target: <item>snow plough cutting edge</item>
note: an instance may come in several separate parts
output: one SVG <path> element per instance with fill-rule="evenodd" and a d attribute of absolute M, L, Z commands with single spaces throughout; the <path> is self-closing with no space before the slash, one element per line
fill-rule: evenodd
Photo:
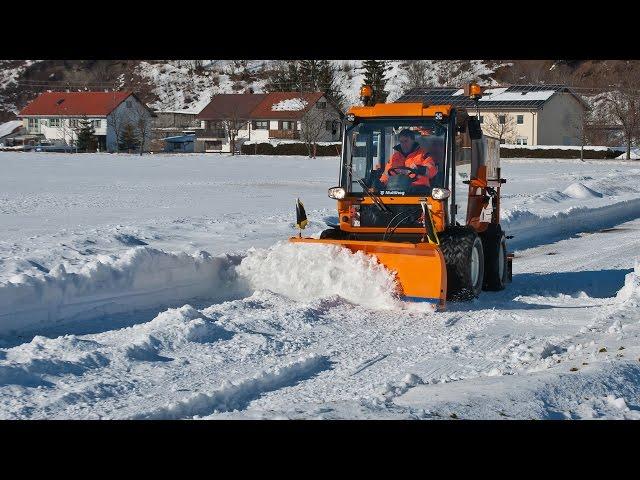
<path fill-rule="evenodd" d="M 482 290 L 502 290 L 511 279 L 512 256 L 507 253 L 505 235 L 500 226 L 500 190 L 505 181 L 500 175 L 499 140 L 483 135 L 478 117 L 469 115 L 466 109 L 445 105 L 426 105 L 422 103 L 392 103 L 371 105 L 372 90 L 364 86 L 360 94 L 365 106 L 351 107 L 342 126 L 343 144 L 339 186 L 329 188 L 329 196 L 338 202 L 338 224 L 322 232 L 319 238 L 291 237 L 291 242 L 341 245 L 350 250 L 375 256 L 379 262 L 396 274 L 401 296 L 404 300 L 434 303 L 443 310 L 447 300 L 467 300 L 477 297 Z M 466 223 L 462 225 L 456 221 L 456 165 L 470 164 L 467 198 Z M 426 168 L 410 163 L 414 157 L 421 157 L 421 166 L 432 161 L 438 172 L 426 182 L 418 179 L 428 174 Z M 476 84 L 467 84 L 464 94 L 477 102 L 482 95 L 482 89 Z M 397 141 L 408 142 L 409 155 Z M 404 165 L 397 166 L 398 159 L 404 159 Z"/>

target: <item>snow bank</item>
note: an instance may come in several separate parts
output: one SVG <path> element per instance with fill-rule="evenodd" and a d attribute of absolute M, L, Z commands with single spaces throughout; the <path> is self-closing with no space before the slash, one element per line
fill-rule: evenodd
<path fill-rule="evenodd" d="M 600 198 L 604 195 L 590 188 L 579 182 L 576 182 L 569 185 L 562 193 L 572 198 L 577 199 Z"/>
<path fill-rule="evenodd" d="M 251 378 L 234 383 L 227 381 L 219 389 L 209 393 L 199 393 L 187 398 L 140 415 L 134 416 L 133 419 L 173 419 L 190 418 L 209 415 L 218 412 L 238 410 L 245 408 L 253 400 L 258 398 L 264 393 L 295 384 L 314 375 L 327 368 L 329 363 L 327 357 L 314 354 L 272 369 L 263 371 Z"/>
<path fill-rule="evenodd" d="M 184 253 L 170 253 L 144 246 L 130 249 L 120 256 L 100 255 L 97 260 L 88 263 L 77 272 L 69 273 L 61 263 L 45 275 L 32 276 L 24 274 L 14 275 L 7 283 L 0 283 L 0 335 L 22 332 L 39 332 L 57 322 L 89 321 L 110 315 L 131 314 L 137 311 L 175 306 L 196 299 L 218 302 L 250 295 L 254 290 L 267 290 L 301 301 L 308 301 L 337 295 L 351 302 L 374 308 L 393 308 L 398 306 L 395 277 L 372 257 L 336 246 L 279 244 L 267 249 L 250 249 L 240 264 L 227 256 L 214 257 L 202 251 L 192 255 Z M 227 335 L 193 309 L 180 315 L 158 316 L 129 348 L 127 355 L 132 358 L 149 359 L 165 341 L 156 337 L 158 326 L 164 322 L 172 323 L 173 334 L 190 341 L 206 340 Z M 166 337 L 165 326 L 161 337 Z"/>
<path fill-rule="evenodd" d="M 640 148 L 632 148 L 630 152 L 630 159 L 635 160 L 636 160 L 640 159 Z M 618 156 L 617 159 L 626 159 L 626 150 L 625 152 Z"/>
<path fill-rule="evenodd" d="M 373 308 L 395 308 L 397 304 L 395 276 L 372 257 L 359 252 L 354 254 L 347 249 L 333 245 L 280 243 L 268 249 L 251 249 L 246 257 L 236 269 L 238 275 L 245 277 L 252 288 L 269 290 L 300 301 L 307 301 L 322 297 L 337 295 L 351 302 Z"/>
<path fill-rule="evenodd" d="M 640 304 L 640 257 L 635 260 L 634 270 L 625 276 L 625 284 L 619 291 L 616 297 L 619 301 L 626 302 L 632 302 Z"/>
<path fill-rule="evenodd" d="M 191 255 L 184 253 L 169 253 L 144 246 L 131 249 L 119 256 L 100 255 L 96 260 L 88 263 L 75 273 L 69 273 L 62 264 L 55 267 L 46 275 L 38 277 L 22 274 L 13 276 L 8 283 L 0 283 L 0 334 L 4 334 L 39 328 L 50 323 L 79 319 L 88 320 L 102 317 L 109 314 L 125 313 L 148 308 L 165 307 L 192 298 L 222 299 L 231 297 L 240 285 L 234 281 L 233 263 L 229 257 L 213 257 L 204 251 Z"/>
<path fill-rule="evenodd" d="M 132 360 L 150 361 L 169 360 L 160 354 L 163 349 L 175 350 L 176 346 L 190 342 L 201 343 L 209 343 L 221 340 L 228 340 L 233 336 L 233 332 L 227 330 L 188 304 L 180 308 L 167 310 L 161 313 L 149 322 L 124 329 L 122 335 L 127 339 L 122 348 L 122 352 L 127 359 Z"/>
<path fill-rule="evenodd" d="M 510 243 L 510 247 L 520 249 L 527 248 L 541 244 L 554 242 L 567 236 L 581 232 L 613 227 L 618 224 L 637 218 L 640 207 L 640 198 L 635 198 L 599 207 L 574 207 L 548 214 L 534 212 L 526 208 L 520 208 L 505 210 L 501 215 L 501 225 L 508 234 L 514 236 Z M 585 195 L 585 191 L 579 188 L 574 188 L 571 192 L 577 195 Z M 585 199 L 593 197 L 584 196 L 579 198 Z"/>

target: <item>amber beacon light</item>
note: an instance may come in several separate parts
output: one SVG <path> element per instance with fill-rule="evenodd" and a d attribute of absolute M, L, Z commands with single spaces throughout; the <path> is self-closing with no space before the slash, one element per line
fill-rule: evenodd
<path fill-rule="evenodd" d="M 474 100 L 479 100 L 482 96 L 482 90 L 481 86 L 476 83 L 470 83 L 465 85 L 464 90 L 464 94 Z"/>

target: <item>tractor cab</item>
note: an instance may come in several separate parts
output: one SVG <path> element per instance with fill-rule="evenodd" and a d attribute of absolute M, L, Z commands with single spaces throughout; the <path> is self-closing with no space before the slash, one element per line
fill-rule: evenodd
<path fill-rule="evenodd" d="M 366 120 L 346 126 L 344 138 L 343 164 L 341 184 L 345 189 L 346 194 L 361 194 L 366 186 L 382 196 L 430 196 L 433 188 L 444 188 L 445 154 L 449 126 L 442 122 L 427 118 L 413 119 L 386 119 Z M 426 171 L 421 167 L 432 164 L 434 168 Z"/>

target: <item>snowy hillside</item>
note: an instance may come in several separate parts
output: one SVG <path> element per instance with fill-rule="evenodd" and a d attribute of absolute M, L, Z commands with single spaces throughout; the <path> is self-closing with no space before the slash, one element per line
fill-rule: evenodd
<path fill-rule="evenodd" d="M 485 292 L 477 301 L 449 304 L 445 313 L 397 300 L 393 275 L 370 258 L 334 247 L 288 244 L 285 239 L 294 233 L 294 198 L 304 200 L 310 222 L 306 234 L 317 236 L 335 217 L 335 201 L 327 198 L 326 188 L 336 183 L 337 158 L 245 156 L 61 154 L 0 152 L 0 193 L 0 418 L 441 418 L 640 418 L 640 263 L 640 165 L 627 161 L 504 160 L 503 222 L 515 254 L 513 283 L 503 292 Z M 46 191 L 33 183 L 33 178 L 47 178 Z M 462 168 L 458 180 L 461 193 L 468 173 Z"/>
<path fill-rule="evenodd" d="M 236 93 L 250 91 L 263 93 L 269 70 L 273 68 L 275 61 L 242 60 L 238 61 L 206 60 L 202 61 L 186 60 L 148 60 L 144 61 L 125 61 L 113 64 L 80 65 L 65 67 L 30 61 L 0 61 L 0 110 L 15 113 L 39 92 L 47 88 L 80 88 L 86 84 L 93 88 L 124 88 L 136 91 L 155 109 L 164 111 L 199 112 L 209 102 L 212 95 L 222 93 Z M 451 61 L 436 60 L 429 61 L 428 80 L 439 85 L 446 77 L 457 84 L 472 79 L 481 80 L 485 83 L 493 83 L 491 76 L 495 69 L 509 64 L 476 60 L 470 61 Z M 360 60 L 345 61 L 336 59 L 336 83 L 349 104 L 358 102 L 359 89 L 363 80 Z M 402 67 L 406 62 L 394 60 L 390 62 L 391 70 L 387 73 L 389 97 L 392 101 L 403 93 L 406 75 Z M 37 64 L 38 68 L 28 69 Z M 67 84 L 66 77 L 72 78 Z M 33 85 L 45 85 L 40 88 Z"/>

